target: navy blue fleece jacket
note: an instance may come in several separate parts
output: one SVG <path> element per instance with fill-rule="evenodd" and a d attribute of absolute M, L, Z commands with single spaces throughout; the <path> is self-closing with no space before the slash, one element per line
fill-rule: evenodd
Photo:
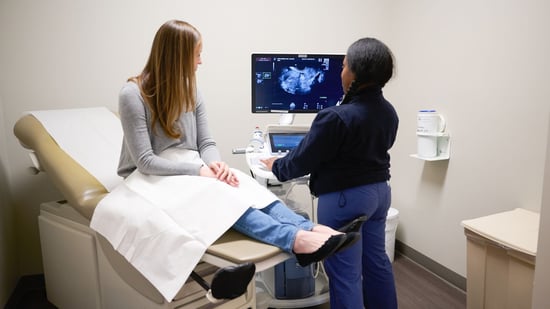
<path fill-rule="evenodd" d="M 286 156 L 275 161 L 272 170 L 275 176 L 281 181 L 285 181 L 305 175 L 310 174 L 310 191 L 317 196 L 322 194 L 362 185 L 390 180 L 390 156 L 388 151 L 392 146 L 396 138 L 398 126 L 398 116 L 393 106 L 384 98 L 380 87 L 370 87 L 357 92 L 347 104 L 327 108 L 321 111 L 316 115 L 309 132 L 298 146 Z"/>

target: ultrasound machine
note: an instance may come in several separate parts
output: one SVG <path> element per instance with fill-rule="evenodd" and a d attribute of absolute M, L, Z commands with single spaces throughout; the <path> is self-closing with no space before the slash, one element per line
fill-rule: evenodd
<path fill-rule="evenodd" d="M 299 114 L 314 114 L 325 108 L 337 105 L 343 94 L 341 82 L 341 70 L 344 58 L 344 54 L 278 54 L 256 53 L 251 56 L 252 75 L 251 80 L 252 98 L 251 110 L 252 114 L 271 114 L 275 113 L 280 115 L 279 125 L 268 125 L 263 139 L 265 146 L 246 151 L 247 154 L 254 152 L 254 155 L 247 155 L 247 160 L 252 170 L 262 176 L 271 176 L 267 173 L 262 173 L 263 167 L 258 158 L 273 156 L 283 156 L 299 144 L 309 130 L 309 126 L 301 126 L 293 125 L 294 115 Z"/>
<path fill-rule="evenodd" d="M 311 203 L 308 210 L 293 207 L 286 198 L 295 185 L 308 185 L 309 175 L 283 183 L 278 182 L 272 172 L 266 169 L 260 159 L 274 156 L 283 157 L 298 145 L 309 131 L 309 125 L 293 125 L 294 115 L 307 114 L 314 114 L 325 108 L 337 105 L 343 95 L 341 80 L 341 71 L 344 54 L 280 54 L 256 53 L 251 56 L 252 105 L 251 112 L 255 114 L 280 114 L 279 123 L 268 125 L 264 130 L 257 131 L 253 137 L 255 144 L 241 150 L 234 150 L 234 153 L 244 153 L 251 173 L 257 181 L 268 187 L 285 201 L 290 208 L 307 217 L 312 216 L 312 220 L 316 221 L 316 212 L 314 200 L 310 198 Z M 308 307 L 328 302 L 328 280 L 320 263 L 303 268 L 298 265 L 294 259 L 290 258 L 271 269 L 259 273 L 256 280 L 258 289 L 266 290 L 268 307 L 285 308 Z"/>

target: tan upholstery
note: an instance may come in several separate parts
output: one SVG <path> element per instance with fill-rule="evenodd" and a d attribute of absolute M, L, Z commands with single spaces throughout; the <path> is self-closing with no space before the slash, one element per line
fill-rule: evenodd
<path fill-rule="evenodd" d="M 47 172 L 49 177 L 67 200 L 76 210 L 90 221 L 97 203 L 108 193 L 105 187 L 93 176 L 84 169 L 74 160 L 70 157 L 58 146 L 39 121 L 31 115 L 25 115 L 17 121 L 14 127 L 14 133 L 24 147 L 33 150 L 38 159 L 42 171 Z"/>

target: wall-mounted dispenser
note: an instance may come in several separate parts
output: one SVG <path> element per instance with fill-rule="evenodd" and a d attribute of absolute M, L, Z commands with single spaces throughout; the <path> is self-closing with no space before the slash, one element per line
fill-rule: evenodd
<path fill-rule="evenodd" d="M 410 156 L 417 158 L 430 161 L 443 160 L 448 160 L 450 157 L 450 136 L 446 129 L 446 123 L 445 118 L 434 110 L 420 110 L 417 115 L 417 153 Z"/>

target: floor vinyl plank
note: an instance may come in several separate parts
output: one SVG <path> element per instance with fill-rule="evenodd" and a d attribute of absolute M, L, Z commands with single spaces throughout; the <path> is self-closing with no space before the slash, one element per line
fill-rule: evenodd
<path fill-rule="evenodd" d="M 397 255 L 394 264 L 394 275 L 396 282 L 396 286 L 398 297 L 398 304 L 400 309 L 462 309 L 466 308 L 466 293 L 443 280 L 439 277 L 414 262 L 405 256 Z"/>
<path fill-rule="evenodd" d="M 397 253 L 393 265 L 394 276 L 395 278 L 399 309 L 466 309 L 466 293 L 463 291 L 453 286 L 408 258 Z M 327 303 L 322 305 L 306 308 L 309 309 L 331 309 Z"/>

